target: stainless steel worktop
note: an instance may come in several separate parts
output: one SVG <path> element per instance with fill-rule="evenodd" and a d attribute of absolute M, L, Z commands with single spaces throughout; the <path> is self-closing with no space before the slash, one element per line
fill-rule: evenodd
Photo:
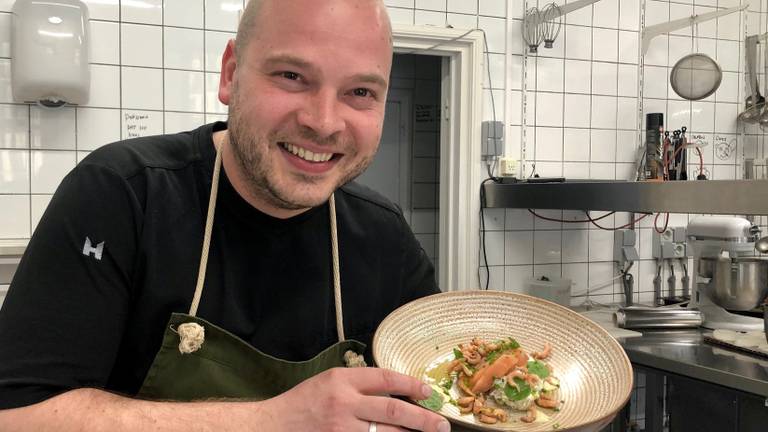
<path fill-rule="evenodd" d="M 635 364 L 658 369 L 758 395 L 768 397 L 768 360 L 706 343 L 702 340 L 705 330 L 694 330 L 658 331 L 644 331 L 642 337 L 629 338 L 620 341 L 631 361 Z"/>

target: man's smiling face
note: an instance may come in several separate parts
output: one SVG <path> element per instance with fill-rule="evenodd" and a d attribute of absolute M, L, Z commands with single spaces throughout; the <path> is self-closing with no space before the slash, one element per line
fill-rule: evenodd
<path fill-rule="evenodd" d="M 371 162 L 380 141 L 392 56 L 391 33 L 384 6 L 376 0 L 295 0 L 289 1 L 264 1 L 249 40 L 241 52 L 235 53 L 232 41 L 224 55 L 220 99 L 229 106 L 229 138 L 234 156 L 249 193 L 268 206 L 284 210 L 300 210 L 323 204 L 335 189 L 359 175 Z"/>

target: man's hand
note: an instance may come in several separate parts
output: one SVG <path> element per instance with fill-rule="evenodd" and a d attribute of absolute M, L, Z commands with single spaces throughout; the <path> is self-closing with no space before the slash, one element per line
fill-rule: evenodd
<path fill-rule="evenodd" d="M 280 430 L 291 431 L 311 430 L 321 432 L 331 431 L 368 432 L 370 422 L 377 422 L 377 432 L 403 431 L 407 429 L 431 432 L 447 432 L 451 429 L 448 421 L 441 416 L 418 406 L 389 396 L 393 395 L 404 396 L 419 400 L 429 397 L 432 391 L 431 387 L 414 378 L 388 370 L 375 368 L 333 368 L 303 382 L 284 394 L 267 401 L 263 408 L 279 426 Z"/>

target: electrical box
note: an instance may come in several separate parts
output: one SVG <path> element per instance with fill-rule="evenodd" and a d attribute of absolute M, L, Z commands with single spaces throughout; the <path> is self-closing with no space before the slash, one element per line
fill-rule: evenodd
<path fill-rule="evenodd" d="M 640 259 L 636 247 L 637 239 L 635 230 L 618 230 L 614 232 L 614 261 L 618 263 L 621 268 L 624 268 L 627 262 L 634 262 Z"/>
<path fill-rule="evenodd" d="M 675 259 L 684 258 L 689 256 L 686 240 L 686 228 L 682 227 L 671 227 L 666 229 L 663 233 L 653 232 L 652 245 L 652 254 L 655 259 Z"/>
<path fill-rule="evenodd" d="M 504 135 L 504 124 L 500 121 L 482 121 L 482 160 L 497 157 L 503 153 Z"/>

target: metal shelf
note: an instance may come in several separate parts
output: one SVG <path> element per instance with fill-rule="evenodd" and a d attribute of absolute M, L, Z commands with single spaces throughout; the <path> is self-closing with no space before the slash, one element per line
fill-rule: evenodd
<path fill-rule="evenodd" d="M 528 183 L 524 182 L 504 184 L 488 183 L 484 185 L 486 208 L 516 208 L 617 211 L 641 213 L 655 213 L 659 212 L 746 215 L 768 215 L 768 180 L 716 180 L 651 182 L 603 181 L 586 180 L 555 183 Z"/>

